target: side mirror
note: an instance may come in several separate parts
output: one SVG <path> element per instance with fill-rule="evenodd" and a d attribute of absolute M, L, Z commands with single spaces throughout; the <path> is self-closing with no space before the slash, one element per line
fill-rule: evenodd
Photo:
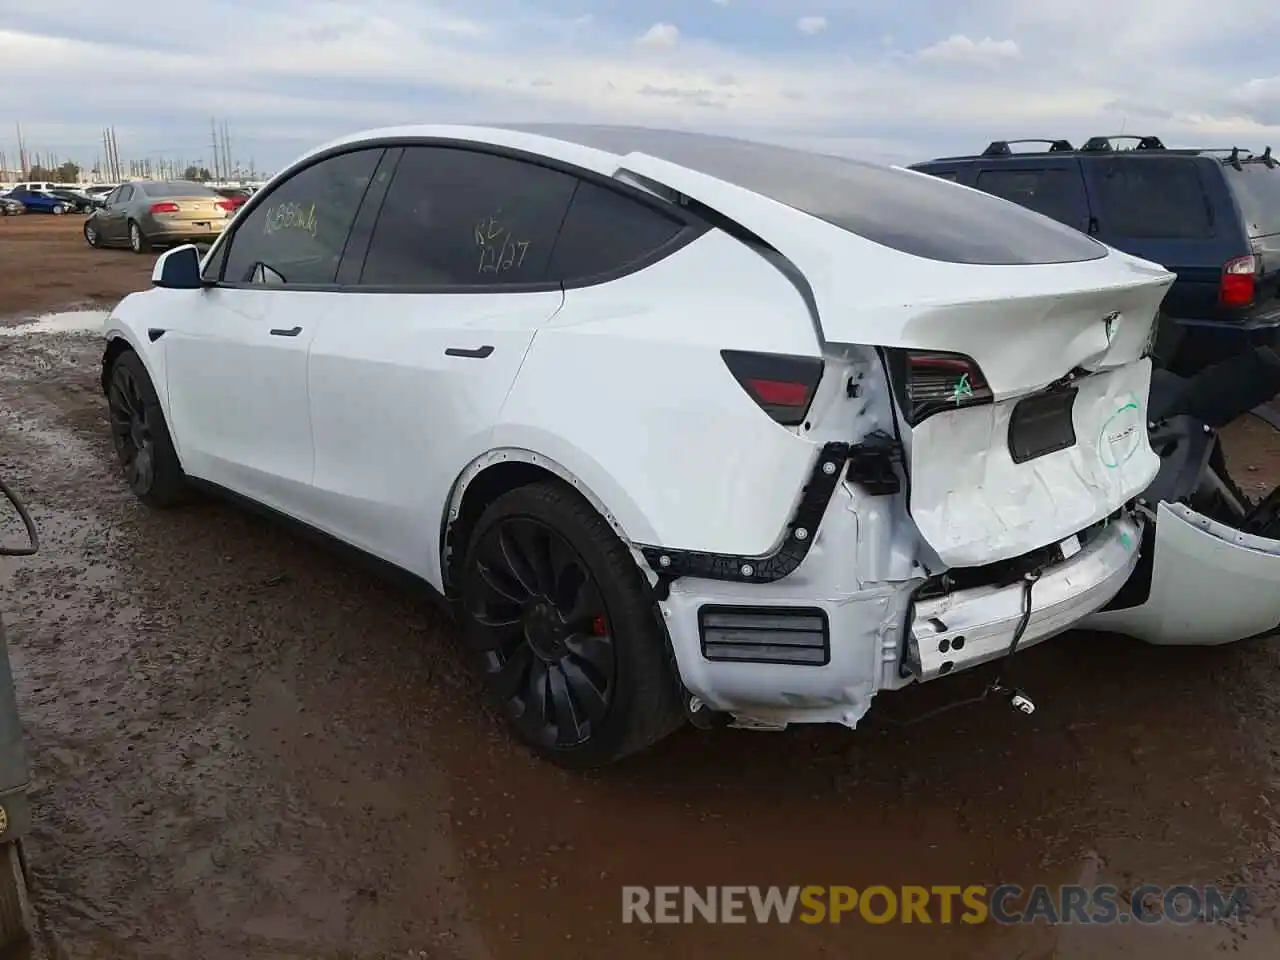
<path fill-rule="evenodd" d="M 191 244 L 184 244 L 167 251 L 159 257 L 153 269 L 152 282 L 154 286 L 171 289 L 199 289 L 203 287 L 201 275 L 201 260 L 197 248 Z"/>

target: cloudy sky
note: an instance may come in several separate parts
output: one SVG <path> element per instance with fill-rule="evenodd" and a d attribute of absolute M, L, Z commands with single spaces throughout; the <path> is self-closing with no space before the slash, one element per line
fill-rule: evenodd
<path fill-rule="evenodd" d="M 29 148 L 93 163 L 103 125 L 115 125 L 122 156 L 207 157 L 211 116 L 228 119 L 236 156 L 270 170 L 316 142 L 350 130 L 403 122 L 590 120 L 722 131 L 897 163 L 982 147 L 995 137 L 1154 133 L 1181 145 L 1280 144 L 1280 2 L 1263 0 L 814 0 L 115 0 L 0 0 L 0 151 L 16 156 L 14 122 L 21 122 Z"/>

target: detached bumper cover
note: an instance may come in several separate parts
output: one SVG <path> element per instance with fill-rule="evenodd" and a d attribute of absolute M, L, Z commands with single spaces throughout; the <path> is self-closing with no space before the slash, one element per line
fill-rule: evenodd
<path fill-rule="evenodd" d="M 1023 614 L 1024 582 L 1008 586 L 972 589 L 917 603 L 912 614 L 908 666 L 916 679 L 929 680 L 1000 658 L 1007 652 Z M 1076 626 L 1081 619 L 1105 605 L 1127 581 L 1138 561 L 1142 527 L 1136 518 L 1125 517 L 1112 522 L 1076 555 L 1044 572 L 1031 589 L 1031 617 L 1018 647 L 1019 651 Z"/>

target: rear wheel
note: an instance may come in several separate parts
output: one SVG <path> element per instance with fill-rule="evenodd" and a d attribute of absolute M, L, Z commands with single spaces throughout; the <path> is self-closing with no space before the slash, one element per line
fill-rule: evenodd
<path fill-rule="evenodd" d="M 59 204 L 52 207 L 52 213 L 59 216 L 64 215 L 67 211 L 67 207 L 63 205 Z"/>
<path fill-rule="evenodd" d="M 133 493 L 148 506 L 165 508 L 188 500 L 188 487 L 169 433 L 154 386 L 140 358 L 131 350 L 118 355 L 112 366 L 108 382 L 107 398 L 114 446 L 125 477 Z"/>
<path fill-rule="evenodd" d="M 135 221 L 129 221 L 129 235 L 130 247 L 135 253 L 142 254 L 150 251 L 151 246 L 145 235 L 141 230 L 140 226 Z"/>
<path fill-rule="evenodd" d="M 570 488 L 551 482 L 521 487 L 500 497 L 482 515 L 471 534 L 461 574 L 461 602 L 467 646 L 490 693 L 501 706 L 514 733 L 539 754 L 567 767 L 586 768 L 605 765 L 649 746 L 676 729 L 683 720 L 678 687 L 668 656 L 667 637 L 649 589 L 628 549 L 591 506 Z"/>

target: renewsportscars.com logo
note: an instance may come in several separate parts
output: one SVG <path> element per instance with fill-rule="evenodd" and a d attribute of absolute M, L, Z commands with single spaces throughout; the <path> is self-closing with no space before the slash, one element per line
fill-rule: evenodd
<path fill-rule="evenodd" d="M 818 924 L 839 922 L 949 924 L 1027 924 L 1039 921 L 1049 924 L 1177 923 L 1184 924 L 1244 919 L 1248 890 L 1238 886 L 1227 892 L 1215 887 L 1141 885 L 1128 892 L 1114 886 L 1033 886 L 975 884 L 966 886 L 818 886 L 622 887 L 622 918 L 624 923 L 660 924 L 701 923 L 793 923 Z"/>

